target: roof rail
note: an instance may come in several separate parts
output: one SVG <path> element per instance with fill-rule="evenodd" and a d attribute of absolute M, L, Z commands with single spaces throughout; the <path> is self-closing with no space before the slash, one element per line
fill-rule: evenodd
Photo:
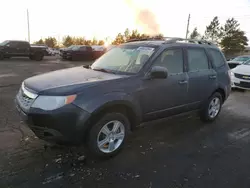
<path fill-rule="evenodd" d="M 200 44 L 204 44 L 216 46 L 216 44 L 212 42 L 202 39 L 198 40 L 200 39 L 193 39 L 177 38 L 170 38 L 168 41 L 167 39 L 165 43 L 175 43 L 179 41 L 182 42 L 193 43 Z"/>
<path fill-rule="evenodd" d="M 180 42 L 194 43 L 199 44 L 205 44 L 209 45 L 218 46 L 214 43 L 206 40 L 200 39 L 201 40 L 197 39 L 188 39 L 176 37 L 150 37 L 150 38 L 134 39 L 129 40 L 124 43 L 126 43 L 140 41 L 145 41 L 156 40 L 160 40 L 165 41 L 164 44 Z"/>
<path fill-rule="evenodd" d="M 150 37 L 148 38 L 135 39 L 131 39 L 125 42 L 126 43 L 140 41 L 154 40 L 164 40 L 165 37 Z"/>

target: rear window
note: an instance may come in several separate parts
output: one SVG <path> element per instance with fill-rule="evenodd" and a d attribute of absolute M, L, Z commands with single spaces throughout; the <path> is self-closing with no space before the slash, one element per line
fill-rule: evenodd
<path fill-rule="evenodd" d="M 209 69 L 208 59 L 206 54 L 204 50 L 205 49 L 197 48 L 189 49 L 187 49 L 188 61 L 189 70 L 190 72 L 195 71 L 205 70 Z"/>
<path fill-rule="evenodd" d="M 217 50 L 212 49 L 208 49 L 208 51 L 212 58 L 212 61 L 215 67 L 218 67 L 216 68 L 223 66 L 225 63 L 225 61 L 221 53 L 222 52 L 220 52 Z"/>

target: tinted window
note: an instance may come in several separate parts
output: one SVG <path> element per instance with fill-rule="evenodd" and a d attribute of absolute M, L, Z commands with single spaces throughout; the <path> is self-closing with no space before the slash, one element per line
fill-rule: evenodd
<path fill-rule="evenodd" d="M 86 47 L 85 46 L 81 46 L 83 47 L 80 47 L 80 51 L 86 51 Z"/>
<path fill-rule="evenodd" d="M 208 63 L 208 59 L 206 54 L 204 50 L 202 49 L 188 49 L 187 51 L 188 59 L 189 71 L 191 71 L 204 70 L 209 69 Z"/>
<path fill-rule="evenodd" d="M 18 44 L 17 42 L 11 42 L 13 41 L 9 42 L 9 47 L 14 48 L 15 48 L 19 45 Z"/>
<path fill-rule="evenodd" d="M 215 67 L 219 67 L 225 64 L 225 61 L 222 55 L 219 51 L 211 49 L 208 49 L 209 52 L 212 58 L 213 63 Z"/>
<path fill-rule="evenodd" d="M 18 42 L 17 45 L 18 48 L 28 48 L 29 46 L 30 45 L 26 42 Z"/>
<path fill-rule="evenodd" d="M 172 50 L 167 50 L 165 51 L 158 57 L 154 66 L 161 66 L 167 68 L 170 74 L 181 73 L 183 72 L 183 54 L 181 49 L 170 49 Z"/>

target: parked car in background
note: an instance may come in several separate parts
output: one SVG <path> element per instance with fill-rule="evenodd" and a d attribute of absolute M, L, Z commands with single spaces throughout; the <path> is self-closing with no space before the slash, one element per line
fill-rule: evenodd
<path fill-rule="evenodd" d="M 60 54 L 63 59 L 76 61 L 77 60 L 92 60 L 93 58 L 93 51 L 91 46 L 85 45 L 75 45 L 74 47 L 66 49 L 62 51 L 61 52 Z"/>
<path fill-rule="evenodd" d="M 104 46 L 96 45 L 92 45 L 91 47 L 93 51 L 93 59 L 97 59 L 98 58 L 104 54 L 106 49 Z"/>
<path fill-rule="evenodd" d="M 61 52 L 57 49 L 48 47 L 50 48 L 47 49 L 49 55 L 52 56 L 59 55 L 60 53 Z"/>
<path fill-rule="evenodd" d="M 3 58 L 20 57 L 28 57 L 32 60 L 36 60 L 38 61 L 42 60 L 44 56 L 46 53 L 46 48 L 39 46 L 33 46 L 28 43 L 30 42 L 24 41 L 7 40 L 1 43 L 0 44 L 0 60 L 5 59 Z"/>
<path fill-rule="evenodd" d="M 239 56 L 234 58 L 227 62 L 230 68 L 231 69 L 232 69 L 239 65 L 244 63 L 246 61 L 250 59 L 250 55 L 242 55 L 244 56 Z"/>
<path fill-rule="evenodd" d="M 52 142 L 69 142 L 75 144 L 85 143 L 91 153 L 99 157 L 108 157 L 116 155 L 122 148 L 130 132 L 141 123 L 190 112 L 197 112 L 202 120 L 206 122 L 214 121 L 220 113 L 223 104 L 229 96 L 231 90 L 230 71 L 224 56 L 216 46 L 208 42 L 173 38 L 168 40 L 160 40 L 150 39 L 125 43 L 112 48 L 90 66 L 82 66 L 56 71 L 25 79 L 16 97 L 16 106 L 24 120 L 39 138 Z M 83 53 L 88 52 L 89 46 L 78 46 L 76 50 L 83 48 Z M 72 50 L 69 55 L 72 56 L 76 51 Z"/>
<path fill-rule="evenodd" d="M 231 77 L 232 83 L 231 81 L 232 87 L 233 88 L 238 88 L 244 90 L 250 90 L 250 60 L 244 62 L 240 65 L 231 70 Z"/>

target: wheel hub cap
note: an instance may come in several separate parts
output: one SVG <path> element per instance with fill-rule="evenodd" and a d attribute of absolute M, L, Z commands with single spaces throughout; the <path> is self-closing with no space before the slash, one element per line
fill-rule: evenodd
<path fill-rule="evenodd" d="M 119 148 L 123 141 L 125 136 L 125 127 L 123 123 L 117 120 L 115 120 L 109 122 L 102 127 L 98 135 L 97 140 L 97 145 L 100 150 L 105 153 L 110 153 L 114 151 Z"/>

